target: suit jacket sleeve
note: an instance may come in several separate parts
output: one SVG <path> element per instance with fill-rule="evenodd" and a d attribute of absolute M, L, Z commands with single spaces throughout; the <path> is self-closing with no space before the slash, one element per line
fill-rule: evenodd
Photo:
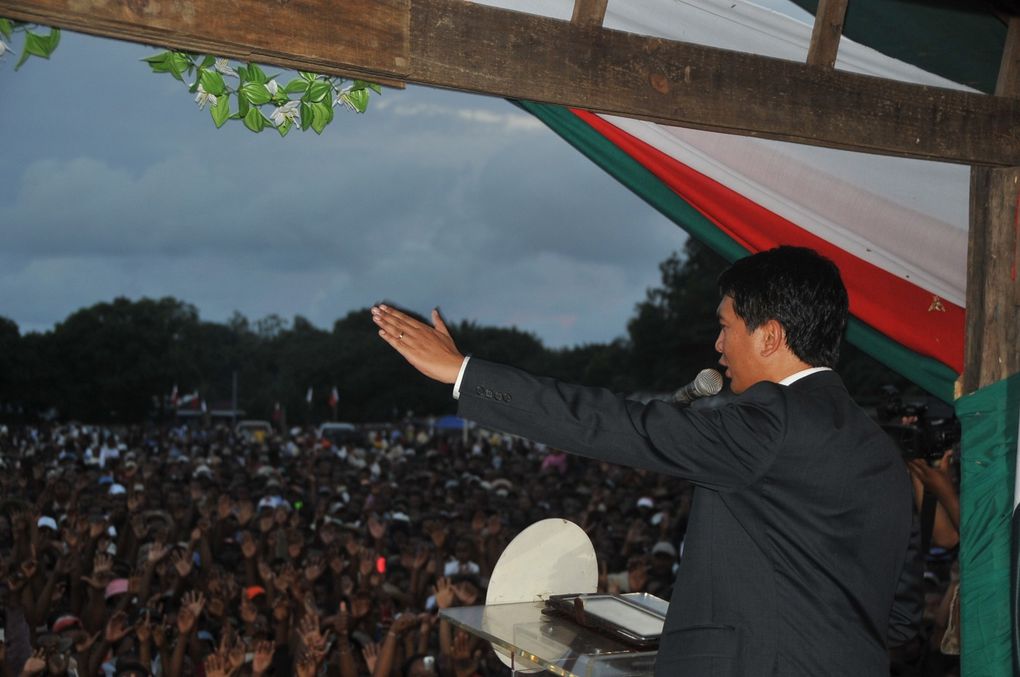
<path fill-rule="evenodd" d="M 678 409 L 664 402 L 638 403 L 604 389 L 583 387 L 530 375 L 520 370 L 471 357 L 461 383 L 458 414 L 480 424 L 592 458 L 679 476 L 701 485 L 717 489 L 741 488 L 757 480 L 772 463 L 785 431 L 786 403 L 782 387 L 772 383 L 759 383 L 722 408 L 705 410 Z"/>

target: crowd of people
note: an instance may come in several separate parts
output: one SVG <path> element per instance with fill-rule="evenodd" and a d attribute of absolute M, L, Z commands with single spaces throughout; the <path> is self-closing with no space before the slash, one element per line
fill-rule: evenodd
<path fill-rule="evenodd" d="M 581 459 L 516 438 L 477 430 L 440 432 L 427 422 L 397 424 L 369 432 L 360 444 L 334 445 L 306 429 L 264 438 L 239 436 L 230 426 L 122 428 L 63 425 L 0 428 L 0 603 L 3 610 L 0 665 L 4 675 L 321 675 L 509 675 L 488 644 L 441 620 L 437 612 L 450 606 L 483 604 L 489 575 L 506 544 L 526 526 L 549 517 L 564 517 L 582 526 L 593 542 L 600 565 L 599 590 L 621 593 L 643 591 L 668 600 L 683 546 L 691 493 L 685 483 L 656 474 Z M 945 638 L 953 589 L 946 563 L 936 558 L 926 579 L 929 599 L 923 653 L 953 651 Z M 914 472 L 925 485 L 944 481 L 945 471 Z M 952 548 L 942 532 L 934 545 Z"/>

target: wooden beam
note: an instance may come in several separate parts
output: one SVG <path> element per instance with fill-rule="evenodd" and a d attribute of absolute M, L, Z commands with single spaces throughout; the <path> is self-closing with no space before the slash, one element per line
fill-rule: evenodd
<path fill-rule="evenodd" d="M 607 30 L 593 34 L 562 22 L 451 0 L 415 1 L 412 7 L 411 79 L 422 83 L 529 100 L 561 104 L 681 126 L 868 152 L 977 164 L 1020 165 L 1020 102 L 990 96 L 892 81 L 836 70 L 825 70 L 790 61 Z"/>
<path fill-rule="evenodd" d="M 961 379 L 962 395 L 1020 372 L 1020 233 L 1017 225 L 1020 221 L 1020 167 L 1002 168 L 974 167 L 971 172 L 970 225 L 968 251 L 967 308 L 964 372 Z M 1020 17 L 1010 18 L 997 86 L 997 94 L 1020 99 Z"/>
<path fill-rule="evenodd" d="M 600 27 L 603 23 L 607 7 L 608 0 L 575 0 L 571 22 L 575 25 L 583 27 L 594 28 Z"/>
<path fill-rule="evenodd" d="M 848 0 L 820 0 L 815 17 L 807 61 L 809 65 L 820 66 L 826 68 L 833 68 L 835 64 L 844 23 Z"/>
<path fill-rule="evenodd" d="M 90 34 L 141 43 L 347 77 L 368 78 L 396 83 L 402 82 L 409 62 L 409 0 L 285 0 L 246 2 L 240 5 L 212 0 L 183 0 L 165 3 L 158 0 L 0 0 L 0 16 L 65 28 Z"/>
<path fill-rule="evenodd" d="M 275 65 L 378 80 L 397 80 L 499 96 L 565 105 L 675 125 L 874 153 L 992 166 L 1020 166 L 1020 103 L 1012 99 L 897 82 L 789 61 L 603 29 L 594 30 L 562 21 L 456 0 L 287 0 L 245 3 L 246 17 L 238 18 L 236 5 L 212 0 L 123 0 L 0 0 L 0 15 L 115 38 L 259 61 Z"/>

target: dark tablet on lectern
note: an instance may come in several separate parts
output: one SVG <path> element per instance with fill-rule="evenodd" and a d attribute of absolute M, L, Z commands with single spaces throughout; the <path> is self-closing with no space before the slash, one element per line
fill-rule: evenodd
<path fill-rule="evenodd" d="M 567 618 L 583 626 L 597 630 L 630 645 L 643 649 L 655 648 L 661 636 L 668 602 L 642 592 L 628 595 L 584 594 L 553 595 L 546 602 L 545 612 Z"/>

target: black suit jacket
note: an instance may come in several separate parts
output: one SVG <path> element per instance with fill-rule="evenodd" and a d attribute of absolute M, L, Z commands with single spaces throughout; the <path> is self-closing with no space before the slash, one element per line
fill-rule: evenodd
<path fill-rule="evenodd" d="M 639 404 L 602 389 L 580 387 L 532 376 L 519 370 L 471 357 L 460 386 L 459 414 L 483 425 L 516 434 L 584 456 L 675 475 L 696 485 L 684 551 L 656 662 L 656 676 L 753 675 L 860 676 L 889 674 L 885 641 L 896 584 L 907 554 L 911 517 L 911 490 L 906 467 L 888 436 L 853 403 L 837 374 L 829 371 L 811 374 L 788 386 L 765 382 L 754 385 L 727 405 L 706 410 L 679 409 L 662 402 Z"/>

